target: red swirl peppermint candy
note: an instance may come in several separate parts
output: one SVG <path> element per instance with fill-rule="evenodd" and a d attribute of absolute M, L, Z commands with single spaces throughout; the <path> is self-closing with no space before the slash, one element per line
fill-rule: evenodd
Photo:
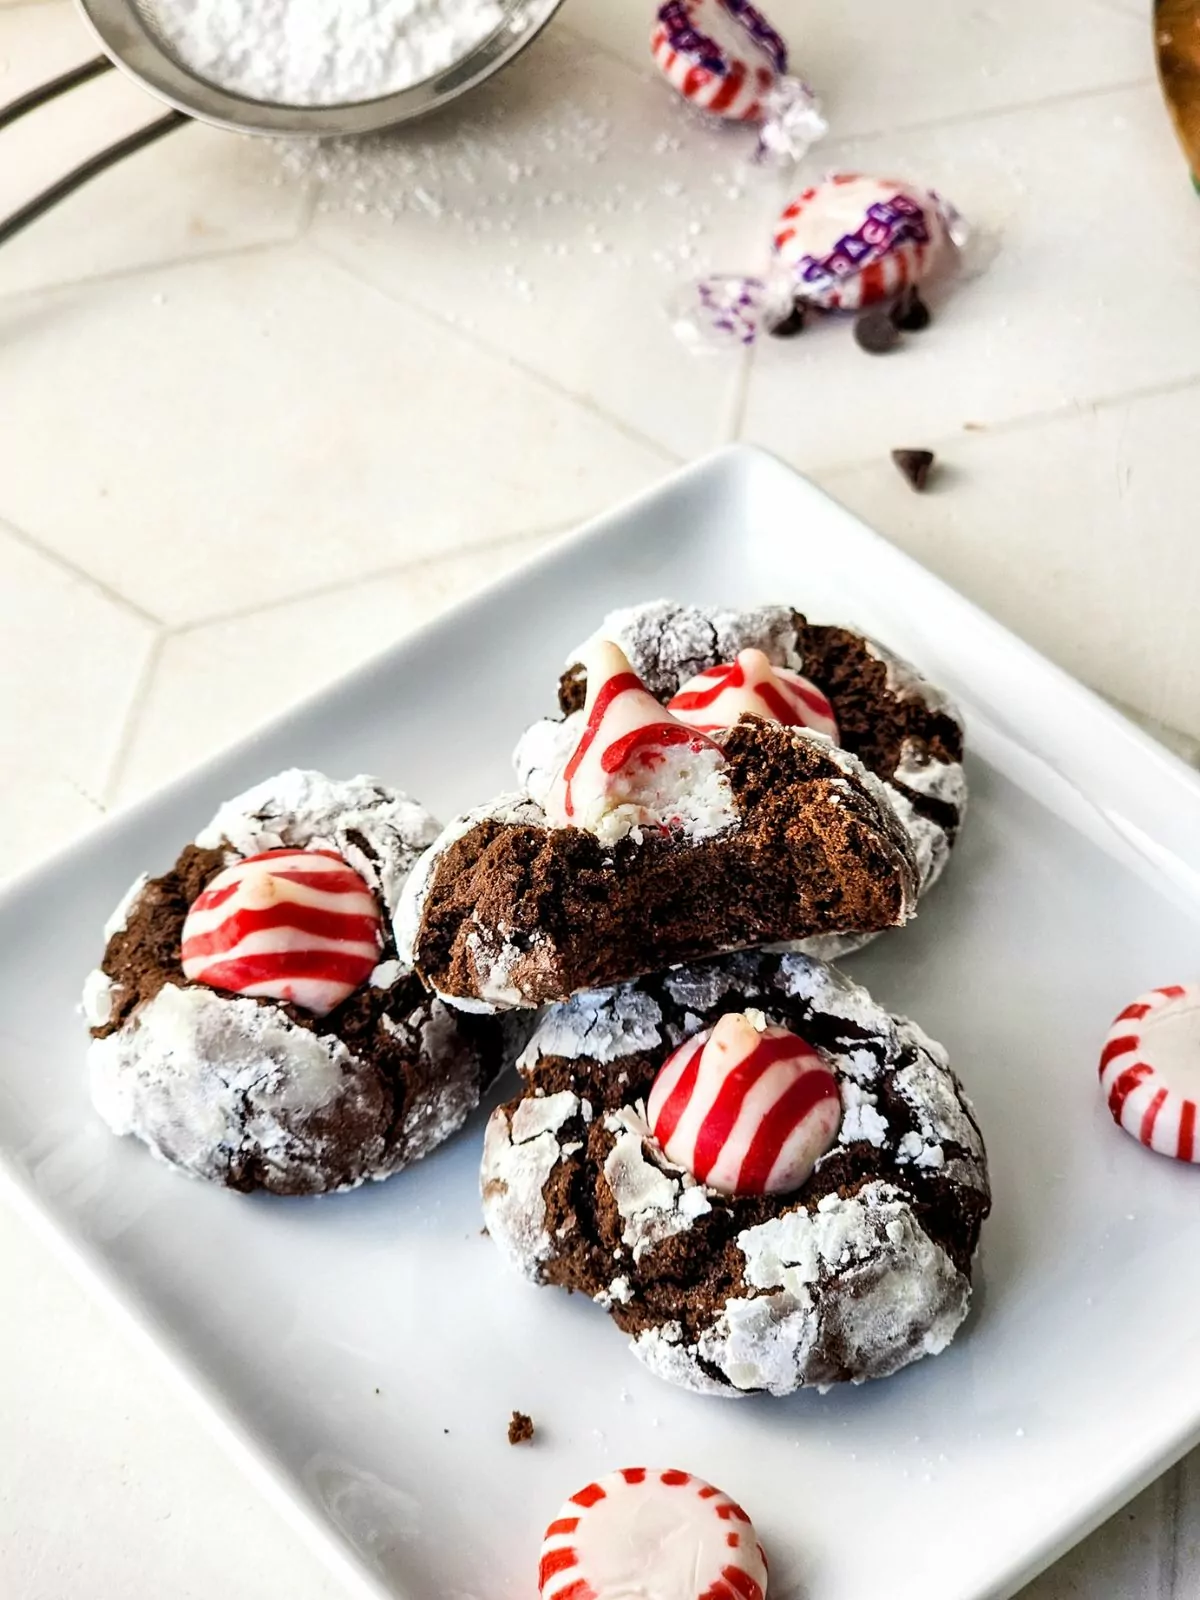
<path fill-rule="evenodd" d="M 900 290 L 927 277 L 951 239 L 951 224 L 956 220 L 935 194 L 902 182 L 840 172 L 805 190 L 783 210 L 773 239 L 776 255 L 787 266 L 796 297 L 823 309 L 858 310 L 894 297 Z"/>
<path fill-rule="evenodd" d="M 842 1120 L 838 1080 L 820 1055 L 800 1037 L 784 1029 L 768 1026 L 760 1013 L 727 1013 L 709 1030 L 694 1036 L 669 1056 L 656 1077 L 646 1104 L 650 1130 L 668 1160 L 690 1172 L 699 1182 L 728 1195 L 785 1194 L 799 1189 L 807 1180 L 820 1156 L 834 1144 Z"/>
<path fill-rule="evenodd" d="M 669 713 L 705 734 L 735 725 L 742 714 L 751 714 L 789 726 L 805 727 L 824 734 L 837 744 L 840 732 L 829 699 L 808 679 L 789 669 L 773 666 L 766 654 L 756 648 L 741 651 L 733 663 L 714 666 L 686 681 L 667 705 Z"/>
<path fill-rule="evenodd" d="M 1200 1090 L 1200 983 L 1164 986 L 1142 995 L 1118 1015 L 1106 1039 L 1100 1059 L 1100 1080 L 1111 1114 L 1121 1128 L 1150 1149 L 1185 1162 L 1200 1163 L 1200 1139 L 1198 1133 Z"/>
<path fill-rule="evenodd" d="M 650 41 L 653 57 L 661 72 L 685 100 L 703 111 L 729 120 L 759 124 L 761 150 L 779 158 L 797 160 L 828 130 L 811 88 L 787 74 L 788 56 L 785 41 L 749 0 L 669 0 L 659 8 Z"/>
<path fill-rule="evenodd" d="M 768 1578 L 766 1557 L 750 1519 L 738 1504 L 720 1490 L 681 1470 L 637 1467 L 617 1470 L 585 1486 L 567 1500 L 545 1532 L 539 1566 L 540 1600 L 628 1600 L 634 1595 L 661 1600 L 764 1600 Z"/>
<path fill-rule="evenodd" d="M 319 1016 L 326 1015 L 365 982 L 378 961 L 382 942 L 382 921 L 377 902 L 363 879 L 336 853 L 323 850 L 275 849 L 241 859 L 217 875 L 191 905 L 183 925 L 181 957 L 184 976 L 192 982 L 242 995 L 276 998 Z"/>

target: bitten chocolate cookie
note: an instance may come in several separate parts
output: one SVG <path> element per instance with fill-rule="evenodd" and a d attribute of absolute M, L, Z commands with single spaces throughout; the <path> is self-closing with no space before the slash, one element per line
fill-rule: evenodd
<path fill-rule="evenodd" d="M 93 1033 L 88 1059 L 94 1106 L 115 1133 L 135 1135 L 162 1159 L 192 1174 L 239 1190 L 295 1195 L 321 1193 L 388 1176 L 432 1150 L 460 1126 L 501 1064 L 502 1044 L 492 1020 L 461 1016 L 430 996 L 412 970 L 397 958 L 390 924 L 406 876 L 439 827 L 421 805 L 369 777 L 337 782 L 315 772 L 289 770 L 228 801 L 165 875 L 137 880 L 107 925 L 104 961 L 85 983 L 84 1009 Z"/>
<path fill-rule="evenodd" d="M 437 992 L 460 1006 L 527 1007 L 723 950 L 848 930 L 870 932 L 901 923 L 912 913 L 918 880 L 910 839 L 883 787 L 856 757 L 809 730 L 751 716 L 709 735 L 674 718 L 644 689 L 619 649 L 602 641 L 592 656 L 588 699 L 573 752 L 544 790 L 541 804 L 510 796 L 453 822 L 415 870 L 400 900 L 397 947 Z"/>
<path fill-rule="evenodd" d="M 697 1392 L 738 1395 L 884 1377 L 947 1346 L 968 1312 L 973 1254 L 991 1201 L 979 1126 L 942 1049 L 909 1020 L 890 1015 L 838 971 L 799 953 L 745 952 L 574 998 L 546 1011 L 519 1062 L 525 1093 L 492 1113 L 485 1139 L 481 1184 L 488 1233 L 514 1268 L 530 1280 L 585 1292 L 609 1312 L 643 1362 L 661 1377 Z"/>
<path fill-rule="evenodd" d="M 788 606 L 766 606 L 740 611 L 691 606 L 661 599 L 608 614 L 594 638 L 572 652 L 558 688 L 562 718 L 535 723 L 519 742 L 514 758 L 519 783 L 536 800 L 541 800 L 578 740 L 588 682 L 583 658 L 599 637 L 615 642 L 655 697 L 676 717 L 709 732 L 748 713 L 814 729 L 856 756 L 887 788 L 889 799 L 910 835 L 924 895 L 940 875 L 963 819 L 968 795 L 962 766 L 963 730 L 961 715 L 943 693 L 885 647 L 848 629 L 812 624 Z M 870 934 L 805 940 L 802 948 L 828 960 L 862 946 Z"/>

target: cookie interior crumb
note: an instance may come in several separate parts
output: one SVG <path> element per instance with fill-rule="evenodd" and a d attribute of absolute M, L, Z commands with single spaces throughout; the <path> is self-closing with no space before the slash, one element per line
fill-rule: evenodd
<path fill-rule="evenodd" d="M 520 1411 L 514 1410 L 509 1421 L 507 1434 L 510 1445 L 517 1445 L 521 1443 L 530 1441 L 534 1435 L 534 1424 L 530 1416 Z"/>

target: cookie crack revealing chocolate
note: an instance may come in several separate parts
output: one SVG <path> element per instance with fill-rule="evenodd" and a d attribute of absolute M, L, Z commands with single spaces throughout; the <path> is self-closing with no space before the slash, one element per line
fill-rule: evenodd
<path fill-rule="evenodd" d="M 948 1344 L 968 1312 L 973 1257 L 990 1202 L 985 1151 L 975 1116 L 941 1048 L 909 1020 L 890 1015 L 839 972 L 799 953 L 744 952 L 576 997 L 547 1011 L 519 1061 L 525 1093 L 493 1112 L 485 1137 L 481 1184 L 487 1231 L 514 1269 L 534 1282 L 585 1292 L 607 1310 L 641 1359 L 663 1378 L 698 1392 L 737 1395 L 884 1377 Z M 752 1008 L 812 1044 L 836 1074 L 842 1103 L 841 1134 L 797 1194 L 726 1197 L 665 1160 L 648 1132 L 644 1102 L 669 1052 L 728 1012 Z"/>
<path fill-rule="evenodd" d="M 924 894 L 940 876 L 965 814 L 967 791 L 963 767 L 963 719 L 945 694 L 887 648 L 851 629 L 809 623 L 803 614 L 787 606 L 764 606 L 738 611 L 658 600 L 609 613 L 596 634 L 619 644 L 640 677 L 664 705 L 691 677 L 734 659 L 745 649 L 763 650 L 773 665 L 804 674 L 828 697 L 836 716 L 840 743 L 888 787 L 890 798 L 911 835 Z M 559 684 L 559 704 L 565 720 L 534 723 L 518 745 L 514 758 L 519 782 L 536 799 L 575 738 L 588 681 L 581 659 L 590 641 L 574 649 Z M 867 942 L 860 938 L 814 946 L 809 953 L 831 957 Z"/>
<path fill-rule="evenodd" d="M 520 796 L 507 796 L 452 823 L 414 872 L 400 900 L 397 946 L 436 992 L 458 1006 L 531 1007 L 590 988 L 724 950 L 851 929 L 875 930 L 903 923 L 913 912 L 918 878 L 910 838 L 878 781 L 853 756 L 808 731 L 748 718 L 717 736 L 729 793 L 729 825 L 702 838 L 671 829 L 636 829 L 612 844 L 579 827 L 548 826 L 541 806 Z"/>
<path fill-rule="evenodd" d="M 115 1133 L 137 1136 L 159 1157 L 191 1174 L 243 1191 L 262 1189 L 293 1195 L 325 1192 L 388 1176 L 432 1150 L 462 1124 L 504 1059 L 505 1046 L 492 1020 L 460 1015 L 431 996 L 409 966 L 398 960 L 390 925 L 405 878 L 439 827 L 422 806 L 371 778 L 336 783 L 318 774 L 291 770 L 228 802 L 165 874 L 137 881 L 109 921 L 103 962 L 85 984 L 84 1003 L 92 1034 L 89 1068 L 94 1105 Z M 189 909 L 216 874 L 244 857 L 280 847 L 331 849 L 352 865 L 381 903 L 383 945 L 372 977 L 325 1017 L 272 998 L 234 994 L 186 981 L 180 959 L 182 929 Z"/>

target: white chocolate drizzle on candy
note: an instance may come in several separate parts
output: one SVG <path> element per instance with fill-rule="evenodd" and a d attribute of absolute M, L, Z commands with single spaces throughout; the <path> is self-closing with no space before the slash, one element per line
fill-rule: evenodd
<path fill-rule="evenodd" d="M 724 1194 L 788 1194 L 800 1188 L 810 1176 L 819 1158 L 836 1142 L 842 1114 L 837 1077 L 821 1056 L 801 1038 L 784 1028 L 769 1026 L 762 1012 L 726 1013 L 710 1030 L 695 1035 L 676 1050 L 661 1067 L 647 1101 L 649 1128 L 668 1159 L 689 1171 L 701 1183 Z"/>
<path fill-rule="evenodd" d="M 181 957 L 184 976 L 191 982 L 241 995 L 276 998 L 319 1016 L 325 1016 L 372 976 L 382 945 L 382 920 L 377 902 L 361 877 L 334 851 L 282 849 L 243 858 L 216 875 L 192 905 L 183 924 Z"/>
<path fill-rule="evenodd" d="M 635 1467 L 616 1470 L 580 1489 L 566 1501 L 547 1528 L 540 1552 L 538 1581 L 541 1600 L 747 1600 L 764 1600 L 768 1579 L 766 1557 L 746 1511 L 722 1491 L 681 1470 Z"/>
<path fill-rule="evenodd" d="M 687 680 L 666 707 L 673 716 L 702 732 L 709 733 L 733 726 L 743 714 L 753 714 L 785 725 L 810 728 L 839 743 L 839 732 L 833 709 L 827 697 L 808 678 L 786 668 L 774 667 L 762 649 L 742 649 L 734 662 L 716 665 Z"/>
<path fill-rule="evenodd" d="M 578 826 L 610 844 L 639 828 L 679 829 L 693 837 L 706 837 L 733 824 L 735 813 L 720 748 L 706 735 L 669 715 L 647 690 L 618 646 L 605 639 L 592 642 L 583 663 L 587 672 L 587 696 L 578 743 L 550 785 L 545 802 L 546 818 L 555 826 Z"/>

